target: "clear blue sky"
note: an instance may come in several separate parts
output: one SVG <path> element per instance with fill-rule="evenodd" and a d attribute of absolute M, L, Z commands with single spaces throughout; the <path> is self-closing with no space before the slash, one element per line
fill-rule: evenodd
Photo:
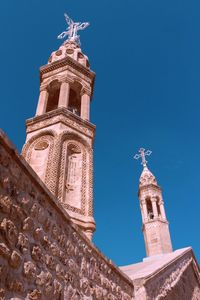
<path fill-rule="evenodd" d="M 92 25 L 81 33 L 82 49 L 89 56 L 91 67 L 97 74 L 92 109 L 92 121 L 97 127 L 94 156 L 95 156 L 95 182 L 94 186 L 95 216 L 97 229 L 94 240 L 96 245 L 110 258 L 119 265 L 129 264 L 141 260 L 145 255 L 143 236 L 141 229 L 141 218 L 137 193 L 141 166 L 138 161 L 134 161 L 133 156 L 141 146 L 152 150 L 153 154 L 149 160 L 149 167 L 162 187 L 167 216 L 170 223 L 170 229 L 174 249 L 192 245 L 198 259 L 200 259 L 200 241 L 199 237 L 200 223 L 200 135 L 200 9 L 200 0 L 103 0 L 99 1 L 89 0 L 61 0 L 57 1 L 47 0 L 2 0 L 0 4 L 0 18 L 1 98 L 0 125 L 20 151 L 25 139 L 25 120 L 34 116 L 39 93 L 39 67 L 45 64 L 52 51 L 58 48 L 62 41 L 56 39 L 57 35 L 65 29 L 64 12 L 68 12 L 70 16 L 76 20 L 89 21 Z"/>

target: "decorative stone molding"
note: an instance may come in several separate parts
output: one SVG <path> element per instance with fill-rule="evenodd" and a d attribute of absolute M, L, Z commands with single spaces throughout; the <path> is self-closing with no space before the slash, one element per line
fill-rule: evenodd
<path fill-rule="evenodd" d="M 61 77 L 59 80 L 59 82 L 63 83 L 64 82 L 68 82 L 66 83 L 73 84 L 74 83 L 74 79 L 71 77 L 70 79 L 70 76 L 63 76 L 65 77 Z"/>
<path fill-rule="evenodd" d="M 48 85 L 47 84 L 43 84 L 41 85 L 40 86 L 40 92 L 44 91 L 48 91 Z"/>
<path fill-rule="evenodd" d="M 88 215 L 87 211 L 86 210 L 86 183 L 87 185 L 86 178 L 86 171 L 87 173 L 86 164 L 86 155 L 86 150 L 78 140 L 78 139 L 74 137 L 70 139 L 69 136 L 67 139 L 67 135 L 64 135 L 66 139 L 64 142 L 64 137 L 62 137 L 62 151 L 60 168 L 59 179 L 60 177 L 59 184 L 58 197 L 62 203 L 63 206 L 68 210 L 70 210 L 82 215 Z M 80 209 L 69 205 L 70 204 L 64 203 L 63 202 L 63 194 L 64 186 L 63 188 L 65 177 L 65 167 L 66 163 L 67 149 L 70 144 L 74 145 L 78 145 L 82 151 L 83 155 L 82 160 L 82 179 L 81 200 L 81 207 Z M 92 199 L 91 198 L 89 205 L 91 206 Z"/>
<path fill-rule="evenodd" d="M 27 120 L 27 133 L 29 133 L 46 127 L 60 122 L 84 134 L 89 137 L 94 138 L 95 126 L 90 123 L 86 122 L 83 123 L 83 120 L 73 114 L 65 108 L 60 108 L 55 111 L 50 112 L 45 114 L 46 115 L 39 116 L 32 119 Z M 74 119 L 75 117 L 76 121 Z"/>
<path fill-rule="evenodd" d="M 86 94 L 91 97 L 92 92 L 90 88 L 85 86 L 84 86 L 81 91 L 81 95 L 82 97 L 85 93 Z"/>
<path fill-rule="evenodd" d="M 53 299 L 57 300 L 62 299 L 115 299 L 131 300 L 134 296 L 134 287 L 132 281 L 121 272 L 111 261 L 104 257 L 94 245 L 81 233 L 80 229 L 71 222 L 70 217 L 29 166 L 8 141 L 1 131 L 0 136 L 0 202 L 4 206 L 0 213 L 1 220 L 0 229 L 1 242 L 0 245 L 1 278 L 0 289 L 0 294 L 7 299 L 14 297 L 21 299 L 38 299 L 42 300 Z"/>
<path fill-rule="evenodd" d="M 60 60 L 52 63 L 48 65 L 45 65 L 40 68 L 41 75 L 45 74 L 49 72 L 62 67 L 68 65 L 72 67 L 86 76 L 94 80 L 95 76 L 95 74 L 93 71 L 89 70 L 73 59 L 69 57 L 67 57 L 65 58 Z"/>

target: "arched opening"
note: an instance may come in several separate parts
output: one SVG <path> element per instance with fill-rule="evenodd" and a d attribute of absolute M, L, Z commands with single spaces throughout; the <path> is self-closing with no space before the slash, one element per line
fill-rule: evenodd
<path fill-rule="evenodd" d="M 49 86 L 48 90 L 49 94 L 48 99 L 46 111 L 47 112 L 54 110 L 58 108 L 59 97 L 60 91 L 60 82 L 59 84 L 58 80 L 56 80 L 52 82 Z"/>
<path fill-rule="evenodd" d="M 82 176 L 82 152 L 79 146 L 74 143 L 70 143 L 67 148 L 66 168 L 65 183 L 65 197 L 64 202 L 70 205 L 79 209 L 81 208 L 81 198 Z"/>
<path fill-rule="evenodd" d="M 154 217 L 152 203 L 149 197 L 148 199 L 147 197 L 146 202 L 147 210 L 149 219 L 153 219 Z"/>
<path fill-rule="evenodd" d="M 68 110 L 69 110 L 75 114 L 79 116 L 80 116 L 81 112 L 81 91 L 82 85 L 79 83 L 77 82 L 76 81 L 70 89 L 69 97 L 69 101 Z"/>
<path fill-rule="evenodd" d="M 33 141 L 33 145 L 30 155 L 30 159 L 29 163 L 34 170 L 41 179 L 41 180 L 45 181 L 45 179 L 47 167 L 49 155 L 50 147 L 49 137 L 47 137 L 45 138 L 44 136 L 39 138 L 34 142 Z"/>

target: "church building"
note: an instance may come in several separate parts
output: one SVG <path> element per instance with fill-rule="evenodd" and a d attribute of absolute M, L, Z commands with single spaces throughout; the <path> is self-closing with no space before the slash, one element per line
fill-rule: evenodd
<path fill-rule="evenodd" d="M 95 73 L 91 70 L 88 58 L 81 49 L 78 31 L 87 28 L 88 23 L 75 22 L 65 15 L 69 28 L 58 37 L 67 37 L 59 49 L 51 53 L 47 63 L 40 68 L 40 91 L 35 116 L 26 121 L 26 139 L 21 156 L 2 131 L 0 131 L 0 299 L 11 300 L 115 300 L 200 300 L 200 276 L 199 267 L 191 247 L 173 250 L 162 192 L 156 178 L 148 168 L 146 158 L 152 152 L 141 148 L 135 158 L 142 159 L 143 168 L 139 181 L 139 189 L 138 193 L 146 255 L 142 262 L 126 266 L 118 267 L 98 250 L 93 243 L 92 239 L 96 226 L 93 214 L 93 148 L 96 126 L 90 122 L 90 107 L 93 96 Z"/>

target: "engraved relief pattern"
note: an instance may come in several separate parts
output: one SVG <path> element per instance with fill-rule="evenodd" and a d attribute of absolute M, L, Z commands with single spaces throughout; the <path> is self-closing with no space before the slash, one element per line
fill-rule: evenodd
<path fill-rule="evenodd" d="M 68 117 L 60 116 L 54 116 L 56 117 L 49 118 L 45 120 L 39 121 L 38 121 L 34 124 L 26 123 L 28 124 L 27 133 L 37 130 L 40 128 L 44 128 L 50 125 L 60 122 L 67 125 L 68 126 L 79 131 L 80 132 L 92 138 L 94 137 L 94 132 L 88 128 L 79 124 L 75 121 L 71 120 L 69 116 Z"/>
<path fill-rule="evenodd" d="M 59 188 L 58 197 L 62 203 L 62 204 L 66 209 L 85 215 L 86 213 L 86 152 L 83 146 L 80 142 L 76 141 L 68 140 L 64 142 L 63 141 L 62 154 L 60 170 L 60 174 L 59 179 L 60 177 Z M 69 181 L 70 170 L 69 165 L 66 164 L 66 159 L 68 156 L 67 149 L 70 149 L 70 147 L 80 149 L 79 152 L 81 152 L 82 167 L 81 174 L 80 173 L 81 178 L 79 180 L 81 181 L 80 194 L 78 195 L 80 200 L 80 208 L 71 205 L 64 200 L 65 199 L 64 192 L 65 190 L 67 193 L 66 184 L 66 179 L 65 173 L 68 172 L 67 176 Z M 68 187 L 68 193 L 69 191 L 69 187 Z M 68 170 L 65 169 L 67 168 Z"/>
<path fill-rule="evenodd" d="M 53 152 L 54 144 L 54 140 L 52 135 L 48 135 L 44 132 L 40 134 L 42 135 L 41 136 L 37 136 L 32 139 L 26 143 L 23 149 L 22 153 L 25 158 L 27 161 L 33 168 L 38 175 L 47 185 L 48 187 L 50 172 L 51 165 L 50 163 Z M 35 168 L 34 165 L 34 160 L 36 160 L 40 165 Z M 47 153 L 42 153 L 42 152 L 46 152 Z M 36 153 L 39 152 L 38 154 Z"/>
<path fill-rule="evenodd" d="M 70 299 L 129 300 L 133 299 L 133 294 L 134 290 L 132 282 L 128 279 L 90 243 L 79 230 L 72 225 L 68 216 L 64 214 L 60 208 L 49 195 L 44 188 L 43 192 L 37 178 L 33 181 L 20 159 L 12 151 L 12 158 L 0 143 L 0 255 L 0 274 L 1 278 L 0 285 L 0 297 L 7 299 L 15 298 L 24 299 L 57 300 L 61 299 L 68 300 Z"/>

